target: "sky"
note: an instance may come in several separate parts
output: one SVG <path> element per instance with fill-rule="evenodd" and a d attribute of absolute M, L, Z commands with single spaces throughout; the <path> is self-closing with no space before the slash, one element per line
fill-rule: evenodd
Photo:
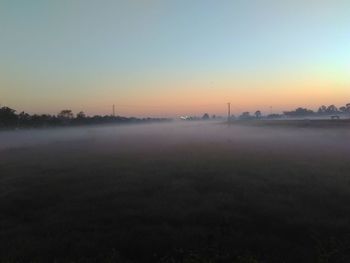
<path fill-rule="evenodd" d="M 31 113 L 46 113 L 55 114 L 62 109 L 72 109 L 75 113 L 82 110 L 89 114 L 111 114 L 113 103 L 119 116 L 159 117 L 202 114 L 206 112 L 219 115 L 225 115 L 227 102 L 231 102 L 233 113 L 260 110 L 264 113 L 279 112 L 300 106 L 316 109 L 321 105 L 333 104 L 340 106 L 350 102 L 350 1 L 330 0 L 157 0 L 62 0 L 58 1 L 36 0 L 0 0 L 0 104 Z"/>

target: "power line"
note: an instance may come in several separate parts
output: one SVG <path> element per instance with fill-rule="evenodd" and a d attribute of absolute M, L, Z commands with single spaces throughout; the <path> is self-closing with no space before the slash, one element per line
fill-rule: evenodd
<path fill-rule="evenodd" d="M 209 111 L 220 111 L 222 115 L 226 111 L 227 117 L 231 117 L 232 111 L 238 112 L 242 110 L 238 107 L 234 106 L 234 104 L 230 103 L 192 104 L 178 104 L 164 105 L 130 104 L 117 104 L 113 104 L 107 108 L 111 109 L 108 111 L 111 112 L 111 116 L 116 116 L 116 105 L 117 105 L 120 112 L 119 114 L 125 111 L 133 110 L 133 112 L 154 111 L 158 111 L 164 114 L 171 112 L 171 114 L 177 113 L 178 114 L 184 114 L 184 112 L 188 111 L 188 114 L 200 111 L 206 112 Z M 98 111 L 104 110 L 100 107 L 91 107 L 100 110 Z M 216 107 L 210 109 L 209 107 Z M 207 107 L 209 109 L 204 109 Z"/>
<path fill-rule="evenodd" d="M 123 104 L 118 104 L 118 107 L 135 108 L 155 108 L 164 109 L 169 108 L 169 105 L 165 106 L 146 105 L 141 105 Z M 223 104 L 210 104 L 192 105 L 172 105 L 175 107 L 189 108 L 194 107 L 205 107 L 218 106 L 222 106 L 225 104 L 221 103 Z"/>
<path fill-rule="evenodd" d="M 227 103 L 228 109 L 228 121 L 230 121 L 231 117 L 231 103 L 229 103 L 231 102 Z"/>

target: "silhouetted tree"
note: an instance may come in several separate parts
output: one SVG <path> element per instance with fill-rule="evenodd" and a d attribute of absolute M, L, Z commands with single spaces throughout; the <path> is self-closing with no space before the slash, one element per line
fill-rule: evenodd
<path fill-rule="evenodd" d="M 82 111 L 80 111 L 76 116 L 77 119 L 81 120 L 86 118 L 86 116 L 84 112 Z"/>
<path fill-rule="evenodd" d="M 272 119 L 282 118 L 283 116 L 279 114 L 274 114 L 276 113 L 267 115 L 267 118 Z"/>
<path fill-rule="evenodd" d="M 27 113 L 26 114 L 23 110 L 18 116 L 18 120 L 20 125 L 24 125 L 25 126 L 30 125 L 31 120 L 31 116 Z"/>
<path fill-rule="evenodd" d="M 323 114 L 327 113 L 327 107 L 323 105 L 320 107 L 319 106 L 318 113 L 319 114 Z"/>
<path fill-rule="evenodd" d="M 285 111 L 284 114 L 285 116 L 294 117 L 306 116 L 314 114 L 315 113 L 311 110 L 304 108 L 299 107 L 299 108 L 295 109 L 297 110 L 291 111 Z"/>
<path fill-rule="evenodd" d="M 206 113 L 202 116 L 202 120 L 209 120 L 210 118 L 208 113 Z"/>
<path fill-rule="evenodd" d="M 345 106 L 345 111 L 343 112 L 350 114 L 350 103 L 347 103 Z"/>
<path fill-rule="evenodd" d="M 350 112 L 350 103 L 347 103 L 346 105 L 339 108 L 339 110 L 342 114 L 343 113 L 349 114 Z"/>
<path fill-rule="evenodd" d="M 255 117 L 258 119 L 260 119 L 262 115 L 261 111 L 259 110 L 258 109 L 255 113 Z"/>
<path fill-rule="evenodd" d="M 344 106 L 343 106 L 339 108 L 340 112 L 345 113 L 347 112 L 347 108 Z"/>
<path fill-rule="evenodd" d="M 65 109 L 67 110 L 63 110 L 58 114 L 58 118 L 66 120 L 73 119 L 74 117 L 74 115 L 73 112 L 70 110 Z"/>
<path fill-rule="evenodd" d="M 239 118 L 242 119 L 251 119 L 252 117 L 250 114 L 250 112 L 243 112 L 240 116 Z"/>
<path fill-rule="evenodd" d="M 131 118 L 118 116 L 116 117 L 107 115 L 103 116 L 97 115 L 93 117 L 86 116 L 84 112 L 79 112 L 75 119 L 71 110 L 62 110 L 57 116 L 45 114 L 39 115 L 37 114 L 31 115 L 27 113 L 23 112 L 17 115 L 13 109 L 6 107 L 0 107 L 0 127 L 12 128 L 17 127 L 44 127 L 51 126 L 68 125 L 80 124 L 78 125 L 87 124 L 120 123 L 154 122 L 159 122 L 168 121 L 171 119 L 161 118 L 146 118 L 140 119 L 132 117 Z"/>
<path fill-rule="evenodd" d="M 66 125 L 70 123 L 74 117 L 73 112 L 71 110 L 65 109 L 67 110 L 63 110 L 57 115 L 58 119 L 62 122 L 61 123 Z"/>
<path fill-rule="evenodd" d="M 12 109 L 8 107 L 1 107 L 0 110 L 0 126 L 10 126 L 16 124 L 17 120 L 16 110 Z"/>
<path fill-rule="evenodd" d="M 334 114 L 339 113 L 338 109 L 335 105 L 331 105 L 329 106 L 328 106 L 326 111 L 328 115 L 329 114 Z"/>

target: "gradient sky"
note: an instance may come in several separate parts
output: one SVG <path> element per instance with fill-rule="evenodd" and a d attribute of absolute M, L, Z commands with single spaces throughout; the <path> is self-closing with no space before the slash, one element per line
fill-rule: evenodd
<path fill-rule="evenodd" d="M 76 112 L 82 110 L 89 114 L 111 114 L 111 104 L 116 104 L 117 114 L 140 116 L 170 116 L 200 114 L 207 112 L 214 114 L 225 114 L 227 101 L 232 103 L 234 112 L 261 110 L 266 113 L 271 110 L 277 112 L 303 106 L 315 109 L 322 104 L 342 106 L 350 100 L 350 1 L 326 0 L 238 0 L 123 0 L 61 0 L 57 1 L 39 0 L 0 0 L 0 104 L 33 113 L 57 113 L 60 109 L 69 108 Z"/>

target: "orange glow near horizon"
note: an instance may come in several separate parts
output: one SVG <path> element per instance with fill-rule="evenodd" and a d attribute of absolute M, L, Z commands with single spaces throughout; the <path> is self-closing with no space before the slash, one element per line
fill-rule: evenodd
<path fill-rule="evenodd" d="M 148 117 L 174 117 L 182 115 L 201 115 L 206 112 L 210 114 L 226 115 L 226 103 L 231 102 L 233 113 L 237 115 L 244 111 L 254 112 L 259 109 L 265 114 L 270 112 L 279 113 L 301 107 L 317 110 L 320 105 L 335 105 L 339 107 L 350 102 L 350 69 L 349 36 L 350 20 L 348 12 L 350 5 L 349 1 L 267 1 L 224 1 L 219 3 L 215 1 L 130 1 L 108 1 L 103 4 L 97 1 L 70 1 L 4 1 L 0 9 L 2 41 L 0 41 L 0 104 L 29 113 L 56 114 L 63 109 L 72 109 L 75 113 L 82 111 L 89 115 L 106 115 L 112 113 L 112 104 L 116 105 L 117 114 L 125 116 Z"/>
<path fill-rule="evenodd" d="M 129 89 L 121 93 L 111 88 L 100 88 L 98 92 L 77 96 L 73 96 L 74 90 L 69 97 L 56 94 L 45 100 L 38 96 L 34 99 L 18 98 L 9 101 L 8 106 L 13 107 L 19 111 L 26 111 L 32 113 L 46 113 L 55 114 L 65 108 L 71 109 L 75 112 L 84 111 L 89 115 L 102 114 L 111 114 L 112 104 L 116 105 L 117 115 L 143 117 L 176 117 L 182 115 L 201 115 L 206 113 L 226 116 L 226 103 L 231 102 L 233 114 L 239 114 L 244 111 L 253 112 L 258 109 L 266 114 L 270 112 L 279 113 L 299 107 L 304 107 L 316 110 L 319 106 L 333 104 L 339 107 L 350 102 L 350 90 L 346 84 L 333 83 L 329 81 L 311 81 L 301 80 L 287 82 L 279 81 L 227 81 L 208 83 L 204 81 L 185 82 L 178 88 L 179 83 L 174 83 L 166 88 L 162 88 L 165 84 L 159 83 L 151 88 L 147 87 L 143 90 L 139 88 Z M 207 84 L 204 89 L 202 83 Z"/>

